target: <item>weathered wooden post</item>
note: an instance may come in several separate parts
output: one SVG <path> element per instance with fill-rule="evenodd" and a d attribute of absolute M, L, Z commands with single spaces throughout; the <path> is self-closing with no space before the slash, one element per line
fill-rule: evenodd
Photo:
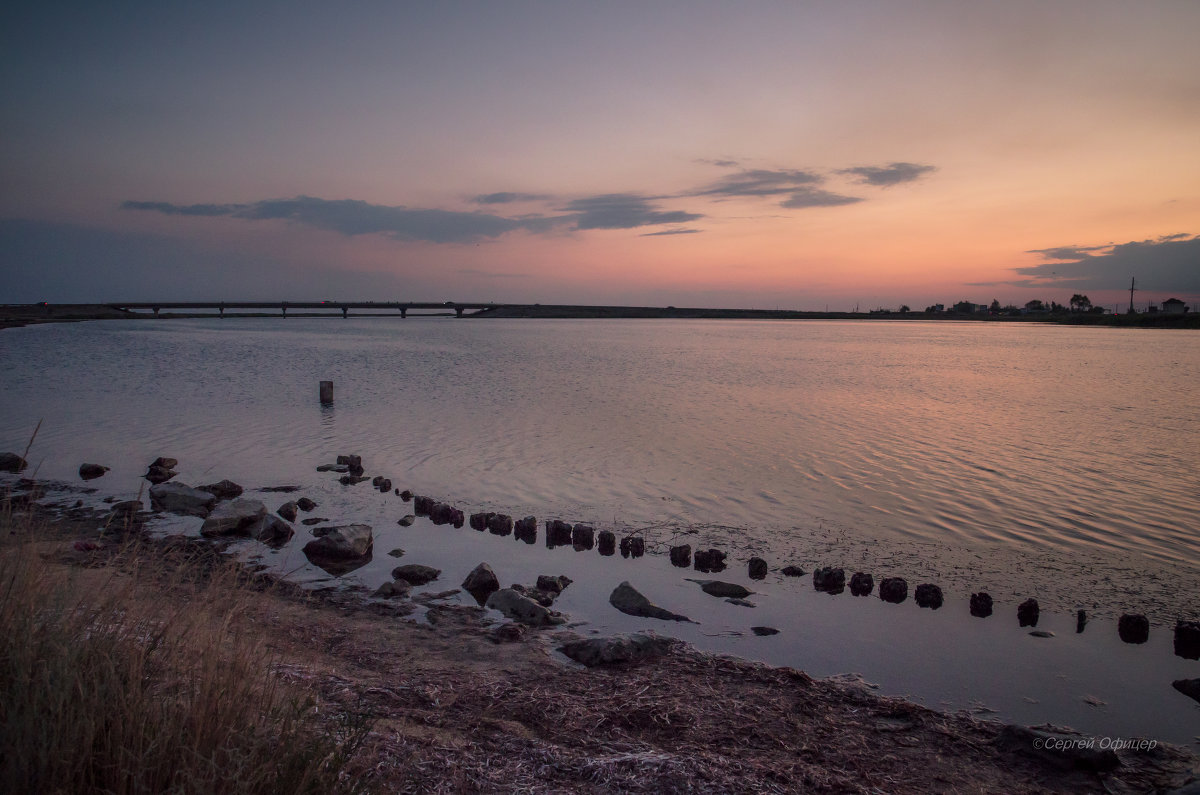
<path fill-rule="evenodd" d="M 331 405 L 333 402 L 333 382 L 329 380 L 320 381 L 319 393 L 320 401 L 323 405 Z"/>

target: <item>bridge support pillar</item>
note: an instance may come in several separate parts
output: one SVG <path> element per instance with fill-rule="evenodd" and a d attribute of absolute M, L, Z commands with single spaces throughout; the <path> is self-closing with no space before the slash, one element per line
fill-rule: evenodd
<path fill-rule="evenodd" d="M 220 316 L 222 318 L 224 317 L 224 313 L 225 309 L 223 305 L 218 307 Z"/>
<path fill-rule="evenodd" d="M 159 317 L 160 309 L 159 307 L 153 307 L 153 312 L 156 318 Z"/>
<path fill-rule="evenodd" d="M 283 306 L 282 307 L 282 317 L 286 318 L 287 312 L 287 306 L 285 305 Z"/>
<path fill-rule="evenodd" d="M 458 318 L 462 318 L 464 309 L 461 307 L 455 307 L 456 317 Z"/>
<path fill-rule="evenodd" d="M 400 308 L 400 315 L 402 319 L 405 319 L 407 314 L 407 309 L 405 308 Z"/>
<path fill-rule="evenodd" d="M 343 318 L 346 319 L 348 316 L 348 307 L 342 307 Z"/>

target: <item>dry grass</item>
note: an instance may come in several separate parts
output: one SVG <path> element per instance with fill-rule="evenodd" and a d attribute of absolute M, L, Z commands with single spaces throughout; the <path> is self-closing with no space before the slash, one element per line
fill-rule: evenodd
<path fill-rule="evenodd" d="M 280 683 L 261 641 L 240 631 L 236 619 L 253 593 L 238 582 L 232 570 L 199 580 L 184 578 L 174 584 L 175 599 L 148 598 L 144 592 L 149 570 L 159 579 L 165 571 L 158 560 L 148 567 L 131 544 L 99 569 L 65 567 L 43 559 L 31 520 L 0 515 L 0 753 L 0 791 L 70 793 L 203 792 L 207 793 L 324 792 L 351 789 L 338 775 L 365 730 L 319 724 L 314 697 Z"/>

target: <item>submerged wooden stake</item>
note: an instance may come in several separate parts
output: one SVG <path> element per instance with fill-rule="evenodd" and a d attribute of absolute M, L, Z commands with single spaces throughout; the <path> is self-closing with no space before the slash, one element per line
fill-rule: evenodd
<path fill-rule="evenodd" d="M 323 404 L 333 404 L 333 381 L 321 381 L 319 390 L 320 398 L 320 402 Z"/>

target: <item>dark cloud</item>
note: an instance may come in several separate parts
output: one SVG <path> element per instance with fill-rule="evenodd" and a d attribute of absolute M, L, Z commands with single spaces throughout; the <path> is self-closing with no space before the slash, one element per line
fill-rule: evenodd
<path fill-rule="evenodd" d="M 234 204 L 210 204 L 176 205 L 164 202 L 126 201 L 121 205 L 122 209 L 155 211 L 170 215 L 199 216 L 224 216 L 233 215 L 245 209 L 248 205 Z"/>
<path fill-rule="evenodd" d="M 782 202 L 780 206 L 793 209 L 800 208 L 827 207 L 839 206 L 861 202 L 863 198 L 842 195 L 815 188 L 809 188 L 793 192 L 789 198 Z"/>
<path fill-rule="evenodd" d="M 403 240 L 443 243 L 466 243 L 499 236 L 518 229 L 543 231 L 549 219 L 538 217 L 512 219 L 490 214 L 374 205 L 360 200 L 331 200 L 302 196 L 291 199 L 266 200 L 247 204 L 205 205 L 178 205 L 162 202 L 124 202 L 123 209 L 149 210 L 172 215 L 228 216 L 247 220 L 287 220 L 314 228 L 335 231 L 345 235 L 382 234 Z"/>
<path fill-rule="evenodd" d="M 705 187 L 687 194 L 694 196 L 746 197 L 771 196 L 789 194 L 803 187 L 821 183 L 823 179 L 820 175 L 802 170 L 759 170 L 745 170 L 725 177 Z"/>
<path fill-rule="evenodd" d="M 857 167 L 842 169 L 839 173 L 856 176 L 861 183 L 886 187 L 917 180 L 924 175 L 935 170 L 934 166 L 903 162 L 894 162 L 888 165 L 880 167 L 876 166 Z"/>
<path fill-rule="evenodd" d="M 699 233 L 703 230 L 687 228 L 685 229 L 679 229 L 667 230 L 649 233 L 644 233 L 639 236 L 665 236 L 691 234 Z"/>
<path fill-rule="evenodd" d="M 1128 287 L 1131 278 L 1136 277 L 1139 286 L 1148 289 L 1189 293 L 1200 293 L 1200 236 L 1175 234 L 1156 239 L 1105 246 L 1062 246 L 1034 251 L 1052 262 L 1016 269 L 1021 278 L 1010 283 L 1022 286 L 1047 286 L 1060 285 L 1074 289 L 1123 289 Z"/>
<path fill-rule="evenodd" d="M 474 203 L 487 205 L 496 204 L 503 204 L 519 202 L 542 201 L 552 198 L 551 196 L 543 194 L 524 193 L 516 192 L 496 192 L 498 193 L 483 194 L 475 196 L 472 200 Z"/>
<path fill-rule="evenodd" d="M 650 199 L 634 194 L 606 194 L 574 200 L 561 209 L 574 219 L 574 229 L 628 229 L 655 225 L 684 223 L 699 219 L 703 215 L 681 211 L 661 211 Z"/>

